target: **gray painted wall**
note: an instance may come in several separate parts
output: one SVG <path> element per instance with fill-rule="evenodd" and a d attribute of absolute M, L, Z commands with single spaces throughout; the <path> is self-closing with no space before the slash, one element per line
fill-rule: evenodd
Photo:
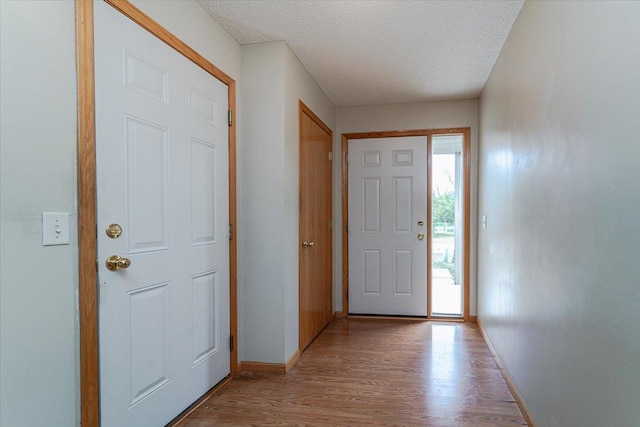
<path fill-rule="evenodd" d="M 240 338 L 242 360 L 281 363 L 285 359 L 284 312 L 285 308 L 284 287 L 284 220 L 285 206 L 283 189 L 285 164 L 284 151 L 284 43 L 274 43 L 248 45 L 242 46 L 243 73 L 242 78 L 246 83 L 241 94 L 245 107 L 243 111 L 243 125 L 246 147 L 241 162 L 245 189 L 240 208 L 244 215 L 239 237 L 244 248 L 239 259 L 239 269 L 242 273 L 240 310 L 243 320 Z"/>
<path fill-rule="evenodd" d="M 640 419 L 640 179 L 637 166 L 640 153 L 637 125 L 640 114 L 640 2 L 526 2 L 509 36 L 482 95 L 480 105 L 480 216 L 487 215 L 487 229 L 479 229 L 479 317 L 505 366 L 530 409 L 539 427 L 637 426 Z"/>
<path fill-rule="evenodd" d="M 70 426 L 78 423 L 78 387 L 77 315 L 76 294 L 77 287 L 76 186 L 76 93 L 74 11 L 74 2 L 29 1 L 25 2 L 0 1 L 0 64 L 0 148 L 0 236 L 0 426 Z M 42 247 L 42 211 L 70 212 L 71 245 Z M 25 31 L 27 27 L 38 31 Z"/>

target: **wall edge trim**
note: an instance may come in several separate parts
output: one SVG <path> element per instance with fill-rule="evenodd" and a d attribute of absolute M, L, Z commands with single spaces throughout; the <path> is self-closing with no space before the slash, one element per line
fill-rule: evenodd
<path fill-rule="evenodd" d="M 504 366 L 484 328 L 480 319 L 478 318 L 476 322 L 484 340 L 492 355 L 510 391 L 514 397 L 517 405 L 524 419 L 530 427 L 537 427 L 537 426 L 525 402 L 508 372 Z"/>

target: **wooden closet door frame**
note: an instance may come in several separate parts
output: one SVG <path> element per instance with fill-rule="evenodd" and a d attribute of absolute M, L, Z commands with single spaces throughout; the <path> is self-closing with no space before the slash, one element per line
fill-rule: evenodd
<path fill-rule="evenodd" d="M 471 165 L 470 126 L 460 128 L 428 129 L 421 130 L 350 133 L 342 134 L 341 146 L 342 164 L 342 298 L 342 311 L 338 316 L 347 317 L 349 313 L 348 295 L 349 291 L 348 220 L 348 141 L 356 139 L 390 138 L 416 136 L 426 136 L 428 157 L 427 164 L 428 171 L 427 176 L 427 223 L 431 225 L 431 205 L 432 179 L 431 175 L 432 163 L 432 135 L 463 135 L 464 213 L 463 222 L 464 226 L 463 247 L 464 254 L 463 269 L 464 288 L 463 293 L 463 313 L 462 320 L 467 321 L 475 321 L 470 314 L 470 253 L 471 217 L 470 213 L 471 199 L 470 189 Z M 431 272 L 429 270 L 427 284 L 427 319 L 451 320 L 456 317 L 439 317 L 431 316 Z M 431 265 L 432 258 L 431 249 L 433 229 L 430 225 L 427 231 L 429 246 L 427 253 L 427 266 Z"/>
<path fill-rule="evenodd" d="M 80 356 L 80 404 L 81 426 L 86 427 L 98 427 L 100 423 L 99 405 L 100 399 L 99 372 L 99 353 L 97 272 L 96 175 L 94 26 L 94 13 L 93 0 L 75 0 L 76 14 L 77 120 L 78 238 Z M 237 237 L 236 214 L 236 125 L 232 117 L 236 103 L 236 83 L 233 79 L 127 0 L 103 0 L 108 4 L 168 45 L 228 87 L 228 107 L 231 112 L 229 126 L 229 222 L 233 233 L 229 243 L 230 259 L 230 331 L 232 342 L 237 340 Z M 237 345 L 232 345 L 230 356 L 231 377 L 238 373 Z"/>
<path fill-rule="evenodd" d="M 303 115 L 308 117 L 330 136 L 331 144 L 331 150 L 333 150 L 333 132 L 309 107 L 299 100 L 298 117 L 298 127 L 299 135 L 298 139 L 299 145 L 299 189 L 302 189 L 302 172 L 303 165 L 302 146 L 303 140 L 302 123 Z M 299 318 L 298 351 L 300 354 L 303 350 L 300 338 L 300 317 L 301 305 L 300 303 L 302 295 L 301 289 L 302 283 L 301 278 L 301 266 L 299 266 L 299 308 L 298 306 Z M 331 253 L 329 259 L 329 278 L 333 279 L 333 230 L 328 231 Z M 300 190 L 299 215 L 299 240 L 303 239 L 302 232 L 302 195 Z M 331 317 L 333 317 L 333 282 L 331 279 L 330 284 L 330 303 Z M 329 188 L 330 192 L 330 206 L 333 206 L 333 183 L 332 181 Z M 331 165 L 331 176 L 333 176 L 333 168 Z M 333 208 L 331 208 L 331 217 L 333 217 Z"/>

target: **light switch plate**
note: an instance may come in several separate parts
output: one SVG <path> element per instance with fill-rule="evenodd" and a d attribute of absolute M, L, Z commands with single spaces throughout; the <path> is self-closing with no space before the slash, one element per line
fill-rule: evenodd
<path fill-rule="evenodd" d="M 69 245 L 69 213 L 51 212 L 42 212 L 42 223 L 43 227 L 42 242 L 43 246 L 62 245 Z"/>

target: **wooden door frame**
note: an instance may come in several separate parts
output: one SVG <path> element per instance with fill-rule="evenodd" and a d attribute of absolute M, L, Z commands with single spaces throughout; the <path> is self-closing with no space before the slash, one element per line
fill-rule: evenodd
<path fill-rule="evenodd" d="M 97 271 L 96 170 L 95 86 L 94 39 L 94 11 L 93 0 L 75 0 L 76 14 L 77 117 L 78 245 L 79 297 L 80 399 L 81 425 L 85 427 L 98 427 L 100 423 L 99 404 L 100 398 L 99 375 L 99 349 Z M 234 113 L 236 100 L 236 83 L 233 79 L 127 0 L 104 0 L 111 6 L 165 43 L 228 87 L 228 108 Z M 237 237 L 236 214 L 236 122 L 232 119 L 229 129 L 229 220 L 233 233 L 229 243 L 230 259 L 230 333 L 237 343 Z M 238 351 L 235 344 L 230 353 L 230 365 L 231 377 L 238 373 L 237 355 Z"/>
<path fill-rule="evenodd" d="M 299 239 L 302 233 L 302 195 L 300 190 L 302 187 L 302 154 L 302 119 L 304 114 L 309 118 L 328 134 L 333 146 L 333 132 L 309 107 L 299 100 L 298 117 L 298 133 L 299 163 L 298 181 L 299 189 Z M 300 316 L 301 306 L 300 302 L 301 290 L 301 267 L 299 262 L 298 281 L 299 281 L 298 320 L 299 324 L 298 345 L 298 354 L 302 353 L 303 349 L 300 343 Z M 329 269 L 330 269 L 329 276 L 333 278 L 333 231 L 329 230 L 331 254 L 329 258 L 330 262 Z M 333 283 L 331 283 L 331 290 L 330 297 L 332 316 L 333 314 Z M 330 188 L 331 192 L 331 198 L 330 205 L 333 205 L 333 188 Z M 299 245 L 298 257 L 300 261 L 301 255 L 301 250 Z M 333 167 L 331 167 L 331 175 L 333 175 Z M 332 211 L 332 218 L 333 216 L 333 208 Z"/>
<path fill-rule="evenodd" d="M 342 162 L 342 304 L 343 308 L 340 317 L 347 317 L 349 313 L 348 294 L 349 290 L 348 221 L 348 166 L 347 157 L 349 140 L 360 139 L 387 138 L 417 136 L 426 136 L 428 157 L 427 162 L 427 223 L 431 225 L 431 199 L 432 185 L 431 181 L 432 157 L 431 151 L 433 135 L 463 135 L 464 208 L 464 217 L 463 222 L 464 226 L 463 247 L 464 252 L 463 265 L 463 321 L 474 321 L 470 313 L 470 238 L 471 232 L 470 227 L 471 221 L 470 214 L 471 196 L 470 192 L 471 164 L 470 126 L 461 128 L 426 129 L 421 130 L 350 133 L 342 134 L 341 146 Z M 429 270 L 427 282 L 427 318 L 432 319 L 438 318 L 431 315 L 431 274 Z M 429 245 L 432 241 L 432 227 L 429 225 L 427 232 Z M 431 265 L 431 248 L 427 252 L 427 266 Z M 448 317 L 444 319 L 452 319 Z"/>

